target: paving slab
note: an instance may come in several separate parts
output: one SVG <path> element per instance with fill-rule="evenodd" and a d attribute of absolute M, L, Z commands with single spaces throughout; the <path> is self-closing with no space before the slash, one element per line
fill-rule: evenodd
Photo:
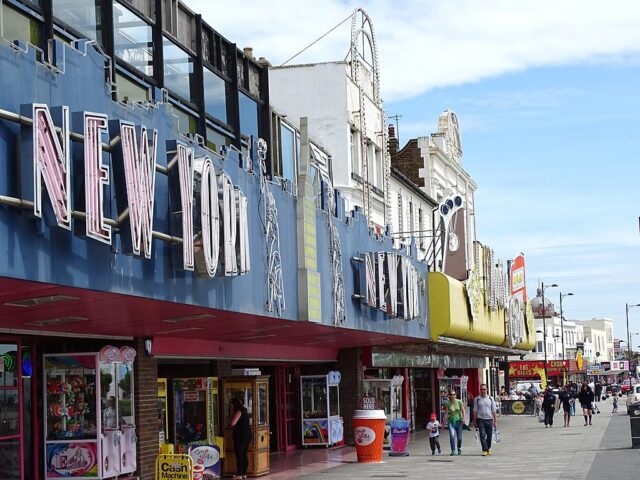
<path fill-rule="evenodd" d="M 473 432 L 465 431 L 463 435 L 463 456 L 449 456 L 449 441 L 447 432 L 443 430 L 440 440 L 443 450 L 443 455 L 431 456 L 426 431 L 420 431 L 413 434 L 408 457 L 391 457 L 385 452 L 382 464 L 343 463 L 334 468 L 299 477 L 307 480 L 334 479 L 348 478 L 352 480 L 379 478 L 420 478 L 431 477 L 438 480 L 455 479 L 475 480 L 489 479 L 602 480 L 613 478 L 620 480 L 640 479 L 640 450 L 631 448 L 629 418 L 623 413 L 611 414 L 611 400 L 600 403 L 602 413 L 593 417 L 593 425 L 584 427 L 583 416 L 572 416 L 570 428 L 563 428 L 562 412 L 555 416 L 554 428 L 546 428 L 533 416 L 499 416 L 498 423 L 503 442 L 492 447 L 493 456 L 482 457 L 480 445 L 474 441 Z"/>

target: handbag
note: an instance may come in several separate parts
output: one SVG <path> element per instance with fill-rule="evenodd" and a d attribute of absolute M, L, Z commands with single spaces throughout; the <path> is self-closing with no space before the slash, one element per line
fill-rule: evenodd
<path fill-rule="evenodd" d="M 541 409 L 539 414 L 538 415 L 538 422 L 543 423 L 545 420 L 545 414 L 543 410 Z"/>
<path fill-rule="evenodd" d="M 496 443 L 500 443 L 501 441 L 501 435 L 500 433 L 497 429 L 493 431 L 493 441 Z"/>

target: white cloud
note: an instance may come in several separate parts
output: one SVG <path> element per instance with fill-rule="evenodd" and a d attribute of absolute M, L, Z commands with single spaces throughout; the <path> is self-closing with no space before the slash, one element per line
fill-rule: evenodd
<path fill-rule="evenodd" d="M 373 0 L 362 3 L 373 22 L 380 56 L 383 95 L 387 101 L 413 97 L 434 88 L 461 84 L 537 66 L 585 63 L 638 61 L 640 54 L 640 2 L 633 0 L 524 0 L 520 1 L 502 0 L 409 0 L 399 1 Z M 240 47 L 253 46 L 256 57 L 264 56 L 276 66 L 318 38 L 349 15 L 355 4 L 338 0 L 312 1 L 308 0 L 268 2 L 251 0 L 241 2 L 200 0 L 191 0 L 186 3 L 220 33 Z M 350 22 L 348 21 L 296 59 L 295 63 L 343 60 L 348 50 L 350 39 Z"/>

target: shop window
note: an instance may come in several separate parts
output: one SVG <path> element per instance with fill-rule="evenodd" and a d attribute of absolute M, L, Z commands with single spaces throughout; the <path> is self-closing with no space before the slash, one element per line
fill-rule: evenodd
<path fill-rule="evenodd" d="M 249 63 L 249 67 L 248 71 L 249 75 L 249 81 L 248 88 L 250 92 L 257 97 L 260 97 L 260 69 L 255 65 Z"/>
<path fill-rule="evenodd" d="M 2 6 L 3 38 L 10 41 L 18 40 L 26 43 L 30 43 L 36 45 L 40 45 L 40 26 L 38 21 L 4 4 Z"/>
<path fill-rule="evenodd" d="M 150 100 L 150 92 L 148 87 L 144 87 L 136 82 L 129 79 L 125 76 L 118 74 L 116 75 L 117 91 L 117 97 L 119 101 L 132 103 L 137 102 L 144 102 Z"/>
<path fill-rule="evenodd" d="M 129 64 L 139 71 L 149 76 L 153 76 L 153 48 L 152 29 L 145 21 L 123 6 L 114 3 L 113 7 L 114 25 L 114 36 L 115 52 L 116 56 Z"/>
<path fill-rule="evenodd" d="M 246 95 L 241 92 L 239 93 L 240 127 L 241 134 L 247 136 L 252 135 L 256 137 L 258 136 L 258 106 L 256 102 Z"/>
<path fill-rule="evenodd" d="M 245 81 L 245 61 L 244 57 L 240 54 L 238 54 L 237 57 L 237 77 L 238 85 L 244 88 L 246 88 Z"/>
<path fill-rule="evenodd" d="M 173 112 L 173 116 L 178 118 L 175 119 L 176 123 L 176 129 L 178 133 L 188 134 L 195 134 L 197 131 L 197 119 L 193 116 L 182 110 L 174 107 Z"/>
<path fill-rule="evenodd" d="M 205 61 L 211 64 L 216 64 L 213 57 L 211 48 L 213 44 L 212 39 L 211 41 L 212 36 L 212 32 L 211 32 L 203 26 L 202 33 L 202 54 L 204 61 Z"/>
<path fill-rule="evenodd" d="M 194 81 L 194 59 L 183 50 L 165 38 L 163 42 L 164 70 L 164 86 L 183 98 L 189 101 L 193 101 L 192 94 L 194 89 L 191 88 Z"/>
<path fill-rule="evenodd" d="M 280 125 L 280 146 L 282 170 L 282 177 L 294 183 L 296 179 L 296 163 L 295 140 L 295 131 L 282 123 Z"/>
<path fill-rule="evenodd" d="M 204 85 L 205 109 L 208 114 L 225 123 L 228 123 L 227 116 L 227 84 L 220 76 L 205 68 L 204 71 Z"/>
<path fill-rule="evenodd" d="M 120 2 L 131 6 L 151 20 L 155 21 L 155 4 L 154 0 L 119 0 Z"/>
<path fill-rule="evenodd" d="M 193 15 L 179 6 L 177 10 L 177 38 L 181 44 L 194 51 L 195 51 L 195 21 Z"/>
<path fill-rule="evenodd" d="M 63 22 L 77 32 L 89 39 L 97 41 L 102 44 L 102 27 L 101 23 L 102 17 L 101 1 L 69 0 L 53 0 L 53 15 L 55 19 Z"/>
<path fill-rule="evenodd" d="M 207 147 L 218 153 L 221 146 L 228 146 L 232 143 L 230 138 L 222 134 L 216 130 L 210 127 L 206 127 L 206 132 L 207 140 L 206 138 Z"/>
<path fill-rule="evenodd" d="M 163 0 L 164 6 L 163 10 L 164 16 L 164 30 L 176 36 L 177 26 L 177 11 L 178 9 L 177 4 L 178 4 L 177 0 Z"/>
<path fill-rule="evenodd" d="M 221 56 L 220 59 L 220 68 L 222 72 L 229 77 L 231 77 L 228 70 L 229 66 L 228 56 L 229 48 L 225 42 L 221 40 L 220 47 Z"/>

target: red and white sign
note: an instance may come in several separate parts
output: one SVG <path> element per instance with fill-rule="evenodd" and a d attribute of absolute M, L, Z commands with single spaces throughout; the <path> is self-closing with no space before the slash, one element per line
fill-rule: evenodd
<path fill-rule="evenodd" d="M 520 299 L 523 305 L 525 304 L 527 299 L 526 292 L 525 262 L 524 258 L 524 254 L 520 253 L 512 261 L 510 273 L 510 283 L 511 295 Z"/>

